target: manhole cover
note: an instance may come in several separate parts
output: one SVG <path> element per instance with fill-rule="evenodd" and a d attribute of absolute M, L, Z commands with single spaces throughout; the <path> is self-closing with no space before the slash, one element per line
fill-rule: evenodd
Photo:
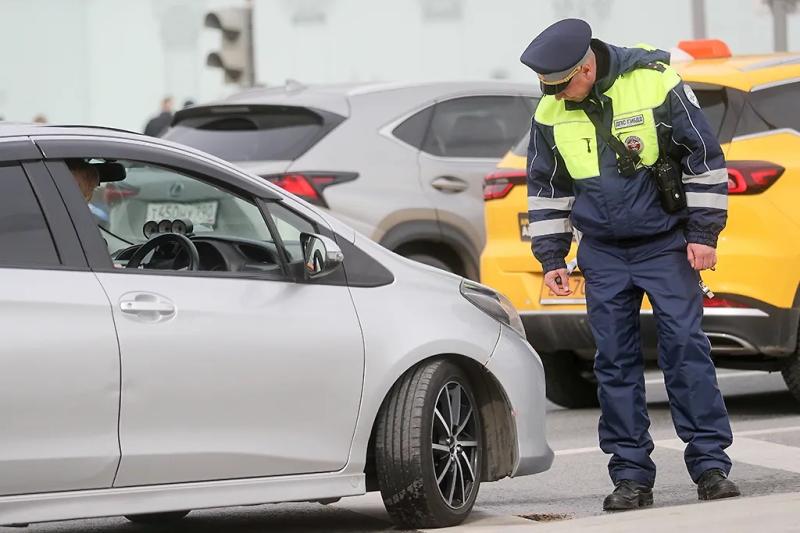
<path fill-rule="evenodd" d="M 532 513 L 534 514 L 517 515 L 522 518 L 534 521 L 543 522 L 548 522 L 555 521 L 566 520 L 571 518 L 571 516 L 566 514 L 548 513 Z"/>

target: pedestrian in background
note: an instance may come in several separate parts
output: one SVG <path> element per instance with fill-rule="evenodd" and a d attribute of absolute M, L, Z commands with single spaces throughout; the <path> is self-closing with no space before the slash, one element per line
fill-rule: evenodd
<path fill-rule="evenodd" d="M 148 121 L 144 129 L 144 134 L 150 136 L 157 137 L 168 128 L 172 120 L 173 115 L 172 111 L 173 107 L 173 100 L 171 96 L 166 96 L 161 103 L 161 110 L 159 114 Z"/>
<path fill-rule="evenodd" d="M 528 189 L 533 253 L 543 266 L 545 284 L 557 295 L 570 295 L 565 257 L 570 250 L 574 227 L 582 233 L 577 262 L 585 278 L 588 315 L 597 350 L 594 367 L 601 410 L 599 437 L 601 450 L 612 455 L 608 467 L 615 489 L 604 501 L 604 510 L 624 510 L 652 504 L 656 467 L 650 457 L 654 446 L 648 430 L 650 423 L 646 407 L 643 358 L 639 330 L 639 311 L 645 293 L 652 304 L 658 330 L 658 363 L 664 373 L 675 429 L 686 445 L 685 462 L 701 500 L 739 496 L 738 487 L 727 478 L 732 464 L 724 450 L 732 443 L 732 432 L 710 353 L 710 343 L 701 328 L 702 302 L 698 271 L 715 267 L 717 239 L 727 219 L 727 172 L 722 152 L 693 92 L 669 65 L 669 53 L 646 47 L 620 48 L 592 38 L 590 25 L 580 19 L 566 19 L 551 25 L 531 42 L 520 60 L 537 73 L 544 94 L 535 112 L 528 152 Z"/>

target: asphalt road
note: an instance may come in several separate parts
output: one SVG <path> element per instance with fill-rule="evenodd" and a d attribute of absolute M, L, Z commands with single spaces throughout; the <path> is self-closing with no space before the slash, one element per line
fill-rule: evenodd
<path fill-rule="evenodd" d="M 606 469 L 607 457 L 597 449 L 596 429 L 599 411 L 595 409 L 567 410 L 550 405 L 547 430 L 550 443 L 557 454 L 553 469 L 543 474 L 482 485 L 476 507 L 476 511 L 509 516 L 535 515 L 539 518 L 575 518 L 600 514 L 602 499 L 611 488 Z M 730 451 L 734 461 L 732 476 L 740 485 L 745 497 L 780 492 L 800 492 L 800 405 L 789 394 L 779 374 L 723 371 L 718 373 L 734 429 L 736 442 Z M 280 504 L 193 512 L 185 520 L 169 527 L 168 531 L 201 533 L 223 531 L 230 533 L 323 531 L 336 532 L 395 531 L 379 504 L 376 495 L 344 500 L 335 505 L 303 504 Z M 657 371 L 647 374 L 648 405 L 652 423 L 651 433 L 657 445 L 653 457 L 659 469 L 655 490 L 655 506 L 668 506 L 696 502 L 696 492 L 683 464 L 682 449 L 672 426 L 665 389 Z M 26 532 L 145 532 L 153 529 L 131 524 L 121 518 L 114 518 L 33 525 Z"/>

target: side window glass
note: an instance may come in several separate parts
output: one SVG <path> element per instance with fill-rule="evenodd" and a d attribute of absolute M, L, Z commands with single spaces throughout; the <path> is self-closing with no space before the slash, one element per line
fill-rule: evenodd
<path fill-rule="evenodd" d="M 459 98 L 438 103 L 435 107 L 430 127 L 422 150 L 434 155 L 445 157 L 500 158 L 515 144 L 530 126 L 531 110 L 521 98 L 510 96 L 481 96 Z"/>
<path fill-rule="evenodd" d="M 706 118 L 714 134 L 718 136 L 720 131 L 721 127 L 727 108 L 727 99 L 724 90 L 717 90 L 699 89 L 694 91 Z"/>
<path fill-rule="evenodd" d="M 300 233 L 317 233 L 318 229 L 314 224 L 278 203 L 270 203 L 268 209 L 271 216 L 286 250 L 290 262 L 303 261 L 303 253 L 300 238 Z"/>
<path fill-rule="evenodd" d="M 113 182 L 102 182 L 93 194 L 90 209 L 98 220 L 100 227 L 108 231 L 112 237 L 131 243 L 145 242 L 144 225 L 149 221 L 158 222 L 180 219 L 190 222 L 196 235 L 225 236 L 256 240 L 270 240 L 270 235 L 260 211 L 256 205 L 227 191 L 188 175 L 169 169 L 145 163 L 131 162 L 121 162 L 126 169 L 124 180 Z"/>
<path fill-rule="evenodd" d="M 50 232 L 40 206 L 22 168 L 17 164 L 0 166 L 0 248 L 3 252 L 0 256 L 0 266 L 38 267 L 59 265 L 60 261 Z"/>
<path fill-rule="evenodd" d="M 741 113 L 736 129 L 736 135 L 741 136 L 766 132 L 772 128 L 755 112 L 750 102 L 746 102 Z"/>
<path fill-rule="evenodd" d="M 416 113 L 404 121 L 393 130 L 394 135 L 405 142 L 421 150 L 424 141 L 426 132 L 430 123 L 431 117 L 433 113 L 433 105 Z"/>
<path fill-rule="evenodd" d="M 69 160 L 67 164 L 88 202 L 89 207 L 116 267 L 126 267 L 141 245 L 164 234 L 177 233 L 189 236 L 199 255 L 198 271 L 237 272 L 260 272 L 282 276 L 278 252 L 265 219 L 255 202 L 232 191 L 212 184 L 202 179 L 173 169 L 136 161 L 104 161 L 100 159 Z M 190 254 L 178 243 L 165 241 L 136 262 L 144 269 L 179 270 L 190 268 Z M 95 180 L 87 192 L 82 182 L 87 175 Z"/>
<path fill-rule="evenodd" d="M 790 83 L 775 87 L 756 91 L 751 94 L 751 104 L 756 115 L 766 124 L 769 129 L 790 128 L 800 131 L 800 108 L 796 105 L 800 94 L 800 83 Z"/>

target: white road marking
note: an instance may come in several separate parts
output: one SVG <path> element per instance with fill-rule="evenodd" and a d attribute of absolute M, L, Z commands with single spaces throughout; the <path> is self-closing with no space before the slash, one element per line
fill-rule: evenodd
<path fill-rule="evenodd" d="M 717 376 L 718 380 L 734 378 L 754 377 L 759 376 L 765 376 L 770 374 L 764 371 L 744 371 L 746 372 L 718 373 Z M 663 385 L 664 381 L 663 376 L 659 378 L 648 379 L 644 381 L 646 385 Z"/>
<path fill-rule="evenodd" d="M 800 426 L 786 426 L 780 427 L 741 431 L 734 431 L 734 444 L 727 449 L 727 453 L 735 461 L 761 466 L 800 473 L 800 451 L 798 447 L 782 445 L 760 440 L 746 438 L 754 436 L 794 432 L 800 432 Z M 554 451 L 556 456 L 566 456 L 593 453 L 603 453 L 598 446 L 567 449 Z M 655 446 L 682 451 L 686 446 L 680 439 L 665 439 L 655 441 Z"/>
<path fill-rule="evenodd" d="M 800 451 L 797 447 L 784 445 L 761 440 L 739 437 L 735 436 L 733 443 L 726 451 L 734 462 L 741 462 L 753 465 L 796 473 L 800 473 Z M 682 451 L 686 445 L 677 438 L 669 441 L 660 441 L 656 446 Z"/>

